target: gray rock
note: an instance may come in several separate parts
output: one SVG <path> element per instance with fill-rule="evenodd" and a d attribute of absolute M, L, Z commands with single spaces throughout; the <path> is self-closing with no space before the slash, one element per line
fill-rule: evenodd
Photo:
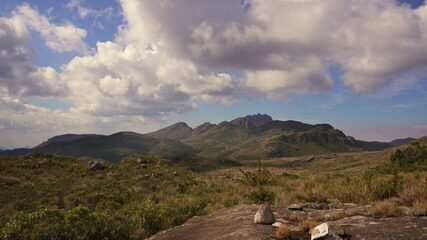
<path fill-rule="evenodd" d="M 103 162 L 102 161 L 94 160 L 90 160 L 88 163 L 88 169 L 96 171 L 97 170 L 101 170 L 105 169 L 105 166 Z"/>
<path fill-rule="evenodd" d="M 260 206 L 254 217 L 254 223 L 258 224 L 262 224 L 269 225 L 275 222 L 275 218 L 270 206 L 270 205 L 265 204 Z"/>
<path fill-rule="evenodd" d="M 287 207 L 289 210 L 299 211 L 302 211 L 303 209 L 303 205 L 301 204 L 292 204 Z"/>

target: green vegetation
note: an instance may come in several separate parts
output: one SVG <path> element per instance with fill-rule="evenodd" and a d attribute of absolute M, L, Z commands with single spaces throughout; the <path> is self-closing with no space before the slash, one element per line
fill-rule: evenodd
<path fill-rule="evenodd" d="M 390 158 L 391 162 L 395 164 L 401 169 L 405 170 L 406 171 L 413 171 L 421 169 L 427 170 L 427 147 L 425 146 L 421 146 L 420 143 L 416 142 L 403 150 L 398 149 Z"/>
<path fill-rule="evenodd" d="M 0 157 L 0 239 L 143 239 L 157 232 L 183 223 L 192 216 L 207 214 L 214 210 L 239 204 L 270 202 L 278 206 L 301 202 L 325 202 L 330 199 L 361 204 L 375 203 L 376 208 L 370 214 L 374 216 L 390 216 L 398 214 L 396 205 L 402 204 L 410 207 L 427 208 L 427 173 L 424 160 L 416 156 L 422 155 L 426 144 L 420 143 L 419 147 L 412 145 L 400 150 L 403 155 L 392 150 L 377 152 L 346 153 L 250 161 L 244 161 L 239 164 L 230 160 L 216 161 L 206 158 L 187 157 L 169 158 L 135 155 L 131 155 L 115 163 L 104 162 L 105 169 L 96 171 L 88 169 L 87 160 L 55 155 L 47 155 L 39 153 L 21 157 Z M 195 166 L 191 171 L 187 166 Z"/>

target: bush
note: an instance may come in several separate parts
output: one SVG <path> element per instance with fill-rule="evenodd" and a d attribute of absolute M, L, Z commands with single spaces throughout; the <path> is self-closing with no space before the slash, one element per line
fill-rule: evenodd
<path fill-rule="evenodd" d="M 266 185 L 271 184 L 274 182 L 273 176 L 268 169 L 264 168 L 261 163 L 261 160 L 259 160 L 257 169 L 254 171 L 248 171 L 240 170 L 243 176 L 242 181 L 243 184 L 249 186 L 253 187 L 257 186 L 257 187 Z"/>
<path fill-rule="evenodd" d="M 249 193 L 249 199 L 254 203 L 260 204 L 261 203 L 273 203 L 276 195 L 275 192 L 273 192 L 263 189 L 265 188 L 260 188 L 257 190 L 253 191 Z"/>
<path fill-rule="evenodd" d="M 425 146 L 421 146 L 417 143 L 413 144 L 405 149 L 403 151 L 399 149 L 390 157 L 390 161 L 404 170 L 409 171 L 413 171 L 421 168 L 423 169 L 427 169 L 427 147 Z"/>

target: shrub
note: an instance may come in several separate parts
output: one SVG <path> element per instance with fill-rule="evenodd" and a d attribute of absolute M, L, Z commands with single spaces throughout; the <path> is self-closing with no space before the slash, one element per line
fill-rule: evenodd
<path fill-rule="evenodd" d="M 419 143 L 415 143 L 417 144 L 413 144 L 405 149 L 403 151 L 399 149 L 392 155 L 391 154 L 390 161 L 394 164 L 395 164 L 404 170 L 411 171 L 413 171 L 420 168 L 427 169 L 427 147 L 425 146 L 420 146 Z"/>
<path fill-rule="evenodd" d="M 248 171 L 240 170 L 243 176 L 242 183 L 248 186 L 252 186 L 253 187 L 258 186 L 262 186 L 270 184 L 274 182 L 273 177 L 270 171 L 262 166 L 261 161 L 259 160 L 257 169 L 254 171 Z"/>
<path fill-rule="evenodd" d="M 379 200 L 386 199 L 388 198 L 397 196 L 400 189 L 401 189 L 402 185 L 402 181 L 400 176 L 396 173 L 392 176 L 388 175 L 381 175 L 374 178 L 372 180 L 369 184 L 368 187 L 371 197 L 372 200 Z"/>
<path fill-rule="evenodd" d="M 250 192 L 248 196 L 250 200 L 254 203 L 260 204 L 261 203 L 273 203 L 276 195 L 275 192 L 269 191 L 262 188 L 257 189 L 257 190 Z"/>

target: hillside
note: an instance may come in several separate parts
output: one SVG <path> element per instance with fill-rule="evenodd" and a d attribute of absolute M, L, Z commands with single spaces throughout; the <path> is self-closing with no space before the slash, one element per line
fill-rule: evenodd
<path fill-rule="evenodd" d="M 79 157 L 88 157 L 104 159 L 112 161 L 116 161 L 126 156 L 133 154 L 144 154 L 160 156 L 170 156 L 193 155 L 195 154 L 193 149 L 189 146 L 181 142 L 170 139 L 160 139 L 154 138 L 144 135 L 131 132 L 121 132 L 107 136 L 93 135 L 77 138 L 76 140 L 66 141 L 53 141 L 49 143 L 40 145 L 32 150 L 48 153 L 60 154 Z"/>
<path fill-rule="evenodd" d="M 341 131 L 332 127 L 328 124 L 318 124 L 314 125 L 302 123 L 297 121 L 285 121 L 271 120 L 258 125 L 253 125 L 239 119 L 228 122 L 223 122 L 217 125 L 211 126 L 205 131 L 201 133 L 195 133 L 183 141 L 194 147 L 201 156 L 220 157 L 225 157 L 233 159 L 242 159 L 265 158 L 291 156 L 296 156 L 336 152 L 345 152 L 369 150 L 381 150 L 392 146 L 387 143 L 361 141 L 347 136 Z"/>

